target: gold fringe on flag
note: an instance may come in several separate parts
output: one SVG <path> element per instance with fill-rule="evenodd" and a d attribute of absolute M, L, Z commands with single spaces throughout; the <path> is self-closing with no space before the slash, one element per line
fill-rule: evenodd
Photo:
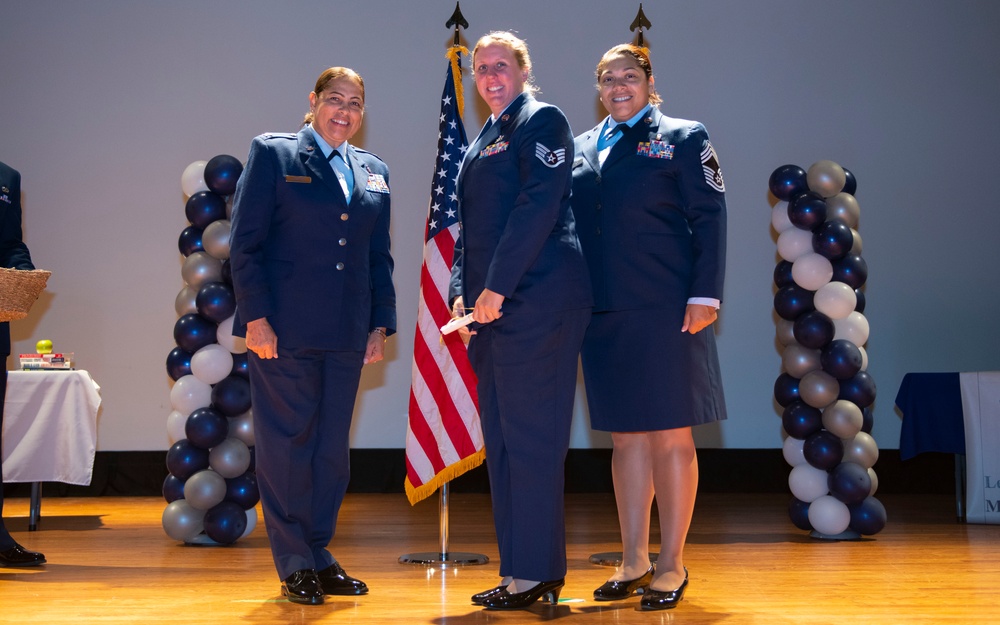
<path fill-rule="evenodd" d="M 456 101 L 457 111 L 460 118 L 464 118 L 464 91 L 462 79 L 462 70 L 459 64 L 461 55 L 469 55 L 468 49 L 463 46 L 451 46 L 445 56 L 450 60 L 453 80 L 456 92 Z"/>
<path fill-rule="evenodd" d="M 468 471 L 481 465 L 485 458 L 485 449 L 481 449 L 473 454 L 456 462 L 437 473 L 430 481 L 415 488 L 407 477 L 404 483 L 405 491 L 409 502 L 413 505 L 434 493 L 441 486 Z"/>

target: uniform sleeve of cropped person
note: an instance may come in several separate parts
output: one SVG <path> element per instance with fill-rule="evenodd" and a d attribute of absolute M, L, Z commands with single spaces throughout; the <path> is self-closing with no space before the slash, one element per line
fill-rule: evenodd
<path fill-rule="evenodd" d="M 30 270 L 34 269 L 27 246 L 23 243 L 21 222 L 22 214 L 20 199 L 20 174 L 0 162 L 0 179 L 10 182 L 2 192 L 3 200 L 0 204 L 0 266 L 23 270 Z"/>
<path fill-rule="evenodd" d="M 573 137 L 568 122 L 562 112 L 554 106 L 544 105 L 531 115 L 525 124 L 517 144 L 520 190 L 494 254 L 485 281 L 485 287 L 508 298 L 513 294 L 523 275 L 536 259 L 546 240 L 553 232 L 563 202 L 568 200 L 572 183 L 571 169 L 574 153 Z M 552 167 L 544 161 L 545 153 L 558 155 L 558 164 Z"/>
<path fill-rule="evenodd" d="M 688 135 L 679 147 L 677 156 L 681 163 L 679 188 L 682 195 L 682 202 L 692 234 L 694 261 L 689 296 L 722 299 L 726 254 L 726 205 L 723 182 L 717 156 L 704 126 L 696 122 L 691 125 Z"/>
<path fill-rule="evenodd" d="M 391 196 L 387 195 L 370 239 L 369 255 L 370 273 L 372 284 L 372 300 L 371 317 L 369 330 L 379 327 L 385 328 L 387 337 L 396 331 L 395 292 L 392 277 L 394 264 L 390 251 Z M 388 185 L 389 179 L 389 171 L 385 163 L 372 156 L 373 163 L 372 168 L 380 173 Z"/>
<path fill-rule="evenodd" d="M 275 304 L 267 282 L 264 267 L 264 249 L 276 204 L 275 178 L 277 169 L 274 153 L 268 149 L 266 141 L 261 137 L 257 137 L 252 142 L 247 164 L 238 182 L 234 202 L 230 260 L 238 306 L 243 323 L 272 315 L 275 311 Z"/>

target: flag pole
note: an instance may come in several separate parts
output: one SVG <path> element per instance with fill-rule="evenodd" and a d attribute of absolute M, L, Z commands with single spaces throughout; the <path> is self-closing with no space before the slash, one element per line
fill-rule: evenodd
<path fill-rule="evenodd" d="M 458 566 L 484 564 L 489 562 L 489 558 L 484 554 L 465 552 L 453 552 L 449 550 L 449 527 L 450 481 L 443 481 L 439 488 L 439 548 L 437 552 L 422 552 L 406 554 L 399 557 L 398 562 L 405 564 L 418 564 L 443 568 Z M 454 41 L 448 57 L 452 59 L 452 75 L 455 82 L 457 102 L 456 106 L 460 116 L 464 105 L 461 92 L 461 76 L 458 64 L 458 57 L 464 49 L 461 45 L 461 28 L 468 28 L 469 24 L 461 13 L 459 3 L 456 1 L 456 9 L 446 23 L 447 28 L 454 27 Z"/>
<path fill-rule="evenodd" d="M 631 32 L 638 29 L 637 46 L 645 49 L 648 53 L 648 47 L 644 44 L 643 28 L 651 29 L 652 25 L 644 14 L 642 6 L 640 2 L 637 14 L 629 28 Z M 592 554 L 589 558 L 589 562 L 597 565 L 617 567 L 621 565 L 623 560 L 623 554 L 620 550 L 616 552 L 603 552 Z M 649 554 L 650 563 L 655 563 L 657 554 Z"/>

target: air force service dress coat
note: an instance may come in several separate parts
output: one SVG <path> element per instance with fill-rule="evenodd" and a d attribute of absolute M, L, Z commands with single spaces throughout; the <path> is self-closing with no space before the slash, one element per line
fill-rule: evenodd
<path fill-rule="evenodd" d="M 0 267 L 27 270 L 34 269 L 28 249 L 22 240 L 22 216 L 20 196 L 20 173 L 0 161 Z M 4 321 L 0 326 L 0 357 L 3 361 L 0 366 L 0 431 L 3 423 L 3 404 L 7 379 L 6 360 L 11 350 L 9 323 Z M 8 549 L 16 545 L 0 519 L 0 550 Z M 3 507 L 2 476 L 0 476 L 0 514 Z"/>
<path fill-rule="evenodd" d="M 716 155 L 704 126 L 699 122 L 670 118 L 654 108 L 624 133 L 600 164 L 597 145 L 604 123 L 575 138 L 577 155 L 573 167 L 573 208 L 593 287 L 595 312 L 583 346 L 582 356 L 592 427 L 607 431 L 644 431 L 688 426 L 727 418 L 714 333 L 711 326 L 694 335 L 680 332 L 688 299 L 694 297 L 722 299 L 726 248 L 726 208 L 723 180 Z"/>
<path fill-rule="evenodd" d="M 237 305 L 234 334 L 245 335 L 246 322 L 266 317 L 277 336 L 278 358 L 264 360 L 250 353 L 249 366 L 255 430 L 257 473 L 268 536 L 280 579 L 302 569 L 324 570 L 335 561 L 327 550 L 349 478 L 349 432 L 368 334 L 378 326 L 393 334 L 396 321 L 390 240 L 390 201 L 388 168 L 376 155 L 348 146 L 348 158 L 355 184 L 349 203 L 333 169 L 315 139 L 311 127 L 297 133 L 256 136 L 235 195 L 231 241 L 231 262 Z"/>
<path fill-rule="evenodd" d="M 501 318 L 477 328 L 467 351 L 478 380 L 477 386 L 500 559 L 500 575 L 544 581 L 561 579 L 566 573 L 565 534 L 563 507 L 563 467 L 568 446 L 580 346 L 592 306 L 590 287 L 569 204 L 571 191 L 572 133 L 561 110 L 521 93 L 467 151 L 458 179 L 461 238 L 456 248 L 451 297 L 461 294 L 466 307 L 472 307 L 485 287 L 504 296 Z"/>

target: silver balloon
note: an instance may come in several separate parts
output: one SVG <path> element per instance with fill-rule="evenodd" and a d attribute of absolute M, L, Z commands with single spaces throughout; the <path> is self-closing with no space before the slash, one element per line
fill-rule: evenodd
<path fill-rule="evenodd" d="M 222 262 L 218 259 L 210 255 L 205 251 L 194 252 L 184 259 L 181 272 L 183 280 L 189 285 L 193 287 L 199 287 L 205 283 L 222 281 Z"/>
<path fill-rule="evenodd" d="M 230 220 L 220 219 L 209 224 L 204 230 L 202 237 L 202 244 L 206 252 L 213 257 L 222 260 L 229 258 L 230 250 L 230 244 L 231 224 Z"/>
<path fill-rule="evenodd" d="M 247 411 L 246 413 L 229 419 L 229 428 L 228 432 L 229 436 L 236 438 L 243 442 L 247 447 L 253 447 L 255 444 L 255 440 L 252 411 Z"/>
<path fill-rule="evenodd" d="M 195 473 L 188 478 L 184 485 L 184 499 L 195 509 L 206 511 L 223 501 L 226 493 L 226 483 L 224 478 L 214 471 L 206 469 Z"/>
<path fill-rule="evenodd" d="M 821 409 L 827 407 L 836 400 L 840 390 L 839 383 L 832 375 L 820 370 L 816 370 L 808 373 L 800 379 L 799 388 L 800 399 L 807 404 L 815 408 Z"/>
<path fill-rule="evenodd" d="M 794 336 L 794 322 L 780 317 L 776 323 L 776 336 L 778 341 L 784 346 L 795 344 L 796 340 Z"/>
<path fill-rule="evenodd" d="M 825 429 L 842 439 L 852 439 L 860 432 L 863 425 L 863 415 L 861 409 L 851 401 L 839 399 L 822 410 L 822 424 Z"/>
<path fill-rule="evenodd" d="M 186 284 L 179 292 L 175 299 L 175 311 L 179 317 L 191 313 L 197 313 L 196 299 L 198 288 Z"/>
<path fill-rule="evenodd" d="M 820 534 L 834 536 L 842 533 L 849 528 L 850 520 L 850 510 L 845 504 L 834 497 L 829 495 L 825 495 L 811 502 L 807 513 L 810 525 Z"/>
<path fill-rule="evenodd" d="M 210 466 L 223 477 L 231 479 L 239 476 L 246 472 L 250 463 L 250 453 L 246 444 L 237 438 L 230 437 L 210 450 L 209 457 Z"/>
<path fill-rule="evenodd" d="M 860 371 L 867 371 L 868 367 L 868 356 L 865 348 L 859 346 L 858 348 L 861 353 L 862 357 L 862 365 Z"/>
<path fill-rule="evenodd" d="M 826 200 L 827 210 L 827 219 L 838 218 L 852 228 L 856 228 L 859 222 L 860 214 L 860 207 L 855 197 L 847 193 L 841 192 Z"/>
<path fill-rule="evenodd" d="M 867 471 L 871 481 L 871 488 L 868 496 L 873 496 L 876 492 L 878 488 L 878 479 L 876 474 L 872 468 L 868 468 Z"/>
<path fill-rule="evenodd" d="M 844 451 L 843 462 L 854 462 L 867 469 L 872 467 L 878 459 L 879 451 L 875 440 L 868 434 L 864 432 L 859 432 L 853 438 L 844 442 Z"/>
<path fill-rule="evenodd" d="M 821 369 L 821 351 L 810 349 L 796 343 L 786 347 L 782 353 L 782 362 L 784 370 L 793 377 L 801 379 L 809 372 Z"/>
<path fill-rule="evenodd" d="M 849 254 L 861 256 L 863 252 L 863 242 L 860 234 L 855 228 L 851 228 L 853 239 L 853 244 Z"/>
<path fill-rule="evenodd" d="M 842 191 L 846 182 L 846 174 L 840 165 L 832 161 L 824 160 L 815 163 L 808 169 L 806 178 L 809 189 L 819 194 L 825 198 L 833 197 Z"/>
<path fill-rule="evenodd" d="M 167 535 L 176 540 L 188 542 L 203 532 L 204 528 L 203 522 L 205 511 L 196 509 L 183 499 L 179 499 L 167 505 L 162 515 L 162 525 Z"/>

